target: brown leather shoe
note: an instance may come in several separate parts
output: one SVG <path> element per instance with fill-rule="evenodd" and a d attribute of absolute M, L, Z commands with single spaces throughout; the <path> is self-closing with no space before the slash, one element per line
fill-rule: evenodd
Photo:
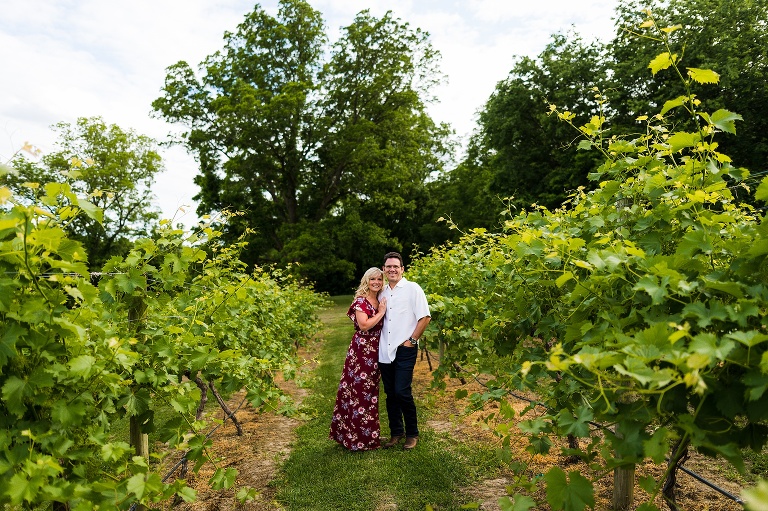
<path fill-rule="evenodd" d="M 416 447 L 416 446 L 418 442 L 418 437 L 407 437 L 405 443 L 402 448 L 405 450 L 410 450 Z"/>
<path fill-rule="evenodd" d="M 382 448 L 386 449 L 394 446 L 400 443 L 405 437 L 404 435 L 398 435 L 391 437 L 388 441 L 382 444 Z"/>

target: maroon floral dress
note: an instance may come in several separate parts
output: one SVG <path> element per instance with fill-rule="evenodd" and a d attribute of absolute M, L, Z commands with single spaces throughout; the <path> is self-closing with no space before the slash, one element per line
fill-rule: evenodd
<path fill-rule="evenodd" d="M 347 313 L 354 323 L 355 331 L 346 358 L 338 390 L 331 424 L 329 437 L 352 451 L 376 449 L 380 447 L 380 432 L 378 404 L 380 373 L 378 367 L 378 358 L 379 340 L 383 322 L 381 321 L 367 331 L 361 331 L 356 318 L 355 311 L 359 310 L 371 317 L 376 313 L 376 309 L 363 297 L 356 297 Z"/>

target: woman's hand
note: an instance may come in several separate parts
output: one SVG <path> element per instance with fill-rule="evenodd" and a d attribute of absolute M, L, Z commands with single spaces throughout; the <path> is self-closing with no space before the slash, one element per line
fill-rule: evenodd
<path fill-rule="evenodd" d="M 384 315 L 386 312 L 386 306 L 387 302 L 386 298 L 382 298 L 379 302 L 379 306 L 378 310 Z"/>

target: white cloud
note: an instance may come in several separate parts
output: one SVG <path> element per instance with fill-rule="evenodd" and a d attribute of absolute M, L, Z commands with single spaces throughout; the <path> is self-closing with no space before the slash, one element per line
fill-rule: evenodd
<path fill-rule="evenodd" d="M 0 160 L 4 161 L 27 140 L 45 151 L 52 150 L 56 135 L 48 126 L 61 121 L 73 123 L 81 116 L 102 116 L 105 121 L 161 140 L 175 128 L 149 116 L 152 101 L 160 96 L 166 68 L 182 59 L 195 67 L 202 59 L 222 47 L 224 31 L 233 31 L 253 7 L 253 0 L 137 0 L 119 3 L 96 0 L 6 0 L 0 20 L 0 61 L 5 72 L 0 80 Z M 314 8 L 322 12 L 332 38 L 363 9 L 369 8 L 376 17 L 391 9 L 397 17 L 429 32 L 434 46 L 442 52 L 442 71 L 448 75 L 448 82 L 436 90 L 441 103 L 429 107 L 436 120 L 450 123 L 463 138 L 474 128 L 474 116 L 493 90 L 497 82 L 507 76 L 516 55 L 537 55 L 548 42 L 551 33 L 566 30 L 572 25 L 587 39 L 611 35 L 614 0 L 539 0 L 532 2 L 497 0 L 310 0 Z M 163 151 L 167 171 L 158 178 L 155 191 L 165 216 L 173 216 L 180 205 L 191 204 L 197 190 L 192 181 L 197 169 L 193 159 L 177 148 Z M 259 2 L 270 12 L 276 12 L 277 0 Z M 194 223 L 194 215 L 187 214 L 186 224 Z"/>

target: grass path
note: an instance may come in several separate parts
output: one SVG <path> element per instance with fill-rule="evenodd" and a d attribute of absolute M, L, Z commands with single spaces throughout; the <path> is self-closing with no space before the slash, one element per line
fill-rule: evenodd
<path fill-rule="evenodd" d="M 302 404 L 303 410 L 312 418 L 298 428 L 296 440 L 277 480 L 273 483 L 278 489 L 276 500 L 289 511 L 333 511 L 426 510 L 429 506 L 436 511 L 461 509 L 473 500 L 461 490 L 471 487 L 483 473 L 487 478 L 499 465 L 490 447 L 470 446 L 453 439 L 449 433 L 436 433 L 427 426 L 431 413 L 425 396 L 434 391 L 423 389 L 416 393 L 421 432 L 420 443 L 413 451 L 404 451 L 398 448 L 352 453 L 327 438 L 336 392 L 346 352 L 353 333 L 352 324 L 345 315 L 351 296 L 334 298 L 334 306 L 324 311 L 321 317 L 325 327 L 315 355 L 318 363 L 306 385 L 308 393 Z M 388 437 L 386 413 L 382 403 L 381 409 L 382 437 Z"/>

